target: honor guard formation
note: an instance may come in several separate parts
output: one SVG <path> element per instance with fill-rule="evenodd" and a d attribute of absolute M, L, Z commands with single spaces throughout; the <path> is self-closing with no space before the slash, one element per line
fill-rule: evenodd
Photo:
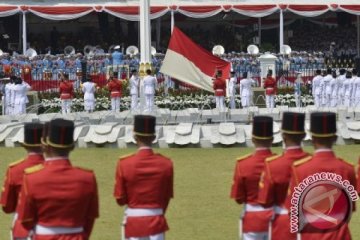
<path fill-rule="evenodd" d="M 271 150 L 273 139 L 273 119 L 268 116 L 255 116 L 252 125 L 252 141 L 255 147 L 254 153 L 239 158 L 235 165 L 230 197 L 242 206 L 239 223 L 239 237 L 246 240 L 263 239 L 334 239 L 351 239 L 348 223 L 351 217 L 351 211 L 355 211 L 355 203 L 349 205 L 346 219 L 335 231 L 324 228 L 318 228 L 314 232 L 314 225 L 307 221 L 301 222 L 302 228 L 297 232 L 291 231 L 291 207 L 296 189 L 305 179 L 314 174 L 334 173 L 351 187 L 356 198 L 360 186 L 353 165 L 337 157 L 332 148 L 337 139 L 336 114 L 327 112 L 312 112 L 310 118 L 310 128 L 314 150 L 314 155 L 304 151 L 301 145 L 305 135 L 305 113 L 284 112 L 281 127 L 285 148 L 281 155 L 274 154 Z M 94 224 L 99 215 L 99 204 L 98 189 L 95 173 L 91 170 L 73 166 L 69 157 L 70 152 L 74 150 L 74 122 L 62 119 L 55 119 L 43 124 L 37 123 L 25 123 L 23 146 L 27 153 L 24 158 L 9 165 L 1 194 L 1 204 L 4 212 L 13 215 L 11 226 L 11 239 L 90 239 Z M 138 149 L 134 154 L 121 157 L 117 162 L 115 174 L 114 197 L 118 204 L 125 207 L 123 220 L 121 224 L 121 240 L 163 240 L 169 227 L 165 217 L 170 201 L 174 196 L 174 168 L 171 159 L 157 153 L 151 148 L 156 135 L 156 118 L 149 115 L 134 115 L 133 133 Z"/>

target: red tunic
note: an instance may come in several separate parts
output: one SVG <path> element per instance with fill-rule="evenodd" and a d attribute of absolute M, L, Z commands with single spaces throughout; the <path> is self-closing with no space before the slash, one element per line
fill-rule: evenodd
<path fill-rule="evenodd" d="M 358 168 L 358 172 L 357 177 L 358 175 L 357 181 L 358 179 L 357 186 L 357 190 L 360 195 L 360 156 L 359 158 Z"/>
<path fill-rule="evenodd" d="M 42 154 L 29 153 L 27 157 L 23 160 L 18 161 L 10 165 L 7 171 L 2 193 L 1 196 L 1 202 L 2 208 L 5 213 L 14 213 L 16 209 L 18 201 L 18 197 L 20 193 L 23 181 L 24 169 L 43 163 L 44 159 Z M 23 238 L 29 235 L 28 231 L 21 225 L 20 221 L 16 220 L 13 227 L 12 231 L 13 237 Z"/>
<path fill-rule="evenodd" d="M 161 209 L 165 212 L 170 200 L 173 196 L 173 165 L 171 160 L 159 154 L 155 154 L 151 149 L 140 149 L 136 154 L 126 157 L 120 159 L 117 165 L 116 172 L 116 181 L 114 189 L 114 195 L 119 205 L 123 205 L 127 204 L 129 208 L 140 209 Z M 168 226 L 164 215 L 155 216 L 127 217 L 125 228 L 125 235 L 127 238 L 132 237 L 144 237 L 161 233 L 168 230 Z"/>
<path fill-rule="evenodd" d="M 343 180 L 348 180 L 356 189 L 356 179 L 355 170 L 354 166 L 336 157 L 332 151 L 328 150 L 329 151 L 323 151 L 315 152 L 314 156 L 306 158 L 297 162 L 293 166 L 292 171 L 293 171 L 291 179 L 290 186 L 291 191 L 288 197 L 287 201 L 289 205 L 295 186 L 298 186 L 300 182 L 309 176 L 316 173 L 320 173 L 324 172 L 335 173 L 341 176 Z M 351 240 L 351 235 L 347 224 L 345 224 L 335 231 L 329 232 L 325 230 L 323 232 L 311 233 L 301 233 L 301 240 Z M 355 203 L 353 203 L 353 212 L 355 209 Z M 308 229 L 306 225 L 304 230 Z"/>
<path fill-rule="evenodd" d="M 73 84 L 69 81 L 63 81 L 60 83 L 59 90 L 60 94 L 60 98 L 63 100 L 72 99 L 73 95 L 74 95 L 73 90 Z"/>
<path fill-rule="evenodd" d="M 70 227 L 68 228 L 80 227 L 84 227 L 84 232 L 75 234 L 43 235 L 36 234 L 34 239 L 38 240 L 59 239 L 79 240 L 88 239 L 91 233 L 94 221 L 99 215 L 98 197 L 96 180 L 93 172 L 89 170 L 85 170 L 77 167 L 73 167 L 67 158 L 60 158 L 45 161 L 43 166 L 39 167 L 36 166 L 25 171 L 23 186 L 18 207 L 19 219 L 27 229 L 32 229 L 37 225 L 48 227 Z"/>
<path fill-rule="evenodd" d="M 215 96 L 225 96 L 226 90 L 226 85 L 225 81 L 220 78 L 216 78 L 213 83 L 213 88 L 215 92 Z"/>
<path fill-rule="evenodd" d="M 121 81 L 117 79 L 114 79 L 107 84 L 109 90 L 111 94 L 111 98 L 115 98 L 123 96 L 122 95 L 122 83 Z"/>
<path fill-rule="evenodd" d="M 271 77 L 267 77 L 264 82 L 264 86 L 263 84 L 265 90 L 265 94 L 268 95 L 272 95 L 276 94 L 276 81 L 275 79 Z"/>
<path fill-rule="evenodd" d="M 233 183 L 231 191 L 231 198 L 235 199 L 239 204 L 243 203 L 257 206 L 258 202 L 259 182 L 261 175 L 264 170 L 265 163 L 265 159 L 273 155 L 270 149 L 257 149 L 255 153 L 251 155 L 245 156 L 242 158 L 238 159 L 235 170 L 234 174 Z M 256 212 L 245 212 L 243 220 L 243 232 L 267 232 L 268 230 L 269 222 L 272 215 L 272 211 L 258 211 Z"/>
<path fill-rule="evenodd" d="M 289 183 L 291 176 L 291 167 L 294 162 L 303 158 L 310 155 L 305 152 L 299 147 L 297 148 L 292 148 L 288 149 L 280 156 L 276 156 L 266 159 L 264 173 L 260 182 L 259 203 L 260 203 L 267 207 L 278 206 L 285 209 L 285 201 L 288 193 Z M 289 240 L 296 239 L 296 235 L 291 233 L 290 232 L 290 219 L 288 214 L 276 214 L 272 224 L 272 239 L 285 239 Z"/>

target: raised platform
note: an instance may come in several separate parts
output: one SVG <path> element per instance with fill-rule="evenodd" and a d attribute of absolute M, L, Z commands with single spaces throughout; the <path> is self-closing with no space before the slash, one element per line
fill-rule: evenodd
<path fill-rule="evenodd" d="M 237 109 L 220 112 L 216 109 L 206 110 L 193 109 L 195 108 L 177 111 L 171 111 L 167 109 L 158 109 L 154 114 L 157 119 L 157 137 L 154 142 L 154 146 L 162 148 L 179 147 L 199 147 L 204 148 L 221 147 L 252 146 L 251 137 L 251 124 L 253 116 L 258 115 L 265 115 L 272 116 L 274 120 L 274 145 L 280 145 L 282 142 L 280 127 L 281 123 L 282 112 L 287 111 L 294 111 L 306 113 L 306 129 L 307 133 L 304 143 L 306 145 L 311 144 L 311 136 L 309 133 L 309 117 L 311 112 L 318 110 L 312 106 L 304 108 L 297 108 L 279 107 L 271 111 L 263 108 L 253 107 L 246 109 Z M 0 116 L 0 146 L 12 147 L 19 146 L 23 139 L 23 122 L 45 122 L 57 118 L 64 118 L 74 121 L 76 126 L 74 137 L 77 147 L 85 148 L 92 147 L 100 147 L 123 148 L 136 147 L 133 137 L 132 128 L 133 116 L 128 110 L 120 113 L 113 113 L 109 111 L 101 111 L 92 113 L 78 112 L 65 115 L 58 113 L 44 114 L 40 115 L 32 114 L 13 116 Z M 339 145 L 360 143 L 360 109 L 346 109 L 342 108 L 336 109 L 319 109 L 322 111 L 331 111 L 337 113 L 338 121 L 338 143 Z"/>

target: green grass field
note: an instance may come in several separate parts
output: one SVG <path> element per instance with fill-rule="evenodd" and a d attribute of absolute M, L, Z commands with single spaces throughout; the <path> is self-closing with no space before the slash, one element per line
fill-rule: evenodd
<path fill-rule="evenodd" d="M 171 229 L 167 234 L 167 239 L 174 240 L 233 240 L 237 239 L 238 218 L 241 207 L 229 198 L 230 189 L 232 181 L 233 169 L 235 165 L 236 158 L 252 151 L 252 148 L 233 148 L 201 149 L 184 148 L 180 149 L 158 149 L 154 150 L 173 159 L 175 170 L 175 198 L 171 201 L 167 217 Z M 108 240 L 119 239 L 120 233 L 120 224 L 122 217 L 122 209 L 116 204 L 112 195 L 113 191 L 115 167 L 118 157 L 135 151 L 135 149 L 129 150 L 92 148 L 94 149 L 77 149 L 72 153 L 71 158 L 74 165 L 94 169 L 97 177 L 100 199 L 100 217 L 97 221 L 91 239 L 100 240 Z M 25 152 L 20 148 L 0 148 L 0 178 L 4 179 L 5 171 L 9 163 L 24 156 Z M 350 146 L 338 146 L 334 149 L 339 156 L 355 164 L 360 154 L 360 145 L 352 145 Z M 9 230 L 11 217 L 0 212 L 0 240 L 9 239 Z M 360 213 L 355 213 L 352 218 L 351 229 L 354 239 L 360 239 Z M 274 148 L 274 152 L 280 152 L 281 148 Z M 312 151 L 311 147 L 305 150 Z"/>

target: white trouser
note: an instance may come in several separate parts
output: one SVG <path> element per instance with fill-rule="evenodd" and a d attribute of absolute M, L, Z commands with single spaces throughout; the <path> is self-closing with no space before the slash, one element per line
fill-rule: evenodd
<path fill-rule="evenodd" d="M 345 94 L 344 101 L 344 106 L 346 107 L 350 107 L 351 105 L 351 101 L 350 96 L 346 96 Z"/>
<path fill-rule="evenodd" d="M 132 237 L 125 239 L 128 240 L 165 240 L 165 236 L 164 233 L 159 233 L 161 234 L 151 235 L 147 237 Z"/>
<path fill-rule="evenodd" d="M 272 109 L 274 108 L 274 95 L 266 95 L 266 107 Z"/>
<path fill-rule="evenodd" d="M 355 107 L 360 107 L 360 97 L 356 97 L 358 98 L 355 98 Z"/>
<path fill-rule="evenodd" d="M 332 107 L 336 107 L 338 103 L 338 99 L 337 96 L 332 96 L 331 101 L 330 107 L 331 106 Z"/>
<path fill-rule="evenodd" d="M 249 107 L 250 105 L 250 96 L 242 95 L 241 98 L 241 104 L 243 108 Z"/>
<path fill-rule="evenodd" d="M 230 107 L 231 109 L 235 109 L 236 108 L 235 101 L 235 96 L 230 96 Z"/>
<path fill-rule="evenodd" d="M 321 95 L 314 95 L 314 104 L 316 107 L 320 107 L 321 105 Z"/>
<path fill-rule="evenodd" d="M 331 99 L 331 95 L 329 94 L 325 94 L 322 99 L 322 106 L 325 107 L 330 107 Z"/>
<path fill-rule="evenodd" d="M 146 106 L 145 111 L 152 112 L 154 103 L 154 95 L 152 94 L 146 94 L 145 97 Z"/>
<path fill-rule="evenodd" d="M 94 111 L 95 107 L 95 100 L 93 99 L 85 99 L 84 102 L 84 107 L 85 111 Z"/>
<path fill-rule="evenodd" d="M 117 112 L 120 111 L 120 97 L 112 97 L 111 100 L 111 109 L 113 112 Z"/>
<path fill-rule="evenodd" d="M 296 94 L 294 94 L 296 107 L 301 107 L 301 99 L 300 95 Z"/>
<path fill-rule="evenodd" d="M 224 102 L 224 96 L 215 96 L 216 103 L 216 107 L 219 111 L 223 111 L 225 109 Z"/>
<path fill-rule="evenodd" d="M 131 94 L 131 110 L 137 110 L 138 102 L 138 98 L 137 94 L 133 94 L 132 96 Z"/>
<path fill-rule="evenodd" d="M 248 232 L 244 233 L 243 230 L 243 229 L 240 229 L 241 236 L 243 240 L 268 240 L 269 232 Z M 265 208 L 260 205 L 245 204 L 244 208 L 243 209 L 244 213 L 243 213 L 241 218 L 240 219 L 240 227 L 242 228 L 242 218 L 246 213 L 247 212 L 257 212 L 270 211 L 273 209 L 271 208 Z"/>
<path fill-rule="evenodd" d="M 249 232 L 247 233 L 243 233 L 242 239 L 245 240 L 267 240 L 268 238 L 268 232 Z"/>
<path fill-rule="evenodd" d="M 70 113 L 71 111 L 71 101 L 72 103 L 71 99 L 64 99 L 60 101 L 62 102 L 62 106 L 61 104 L 62 111 L 62 114 Z"/>
<path fill-rule="evenodd" d="M 344 96 L 342 95 L 338 95 L 337 102 L 337 106 L 343 106 Z"/>

